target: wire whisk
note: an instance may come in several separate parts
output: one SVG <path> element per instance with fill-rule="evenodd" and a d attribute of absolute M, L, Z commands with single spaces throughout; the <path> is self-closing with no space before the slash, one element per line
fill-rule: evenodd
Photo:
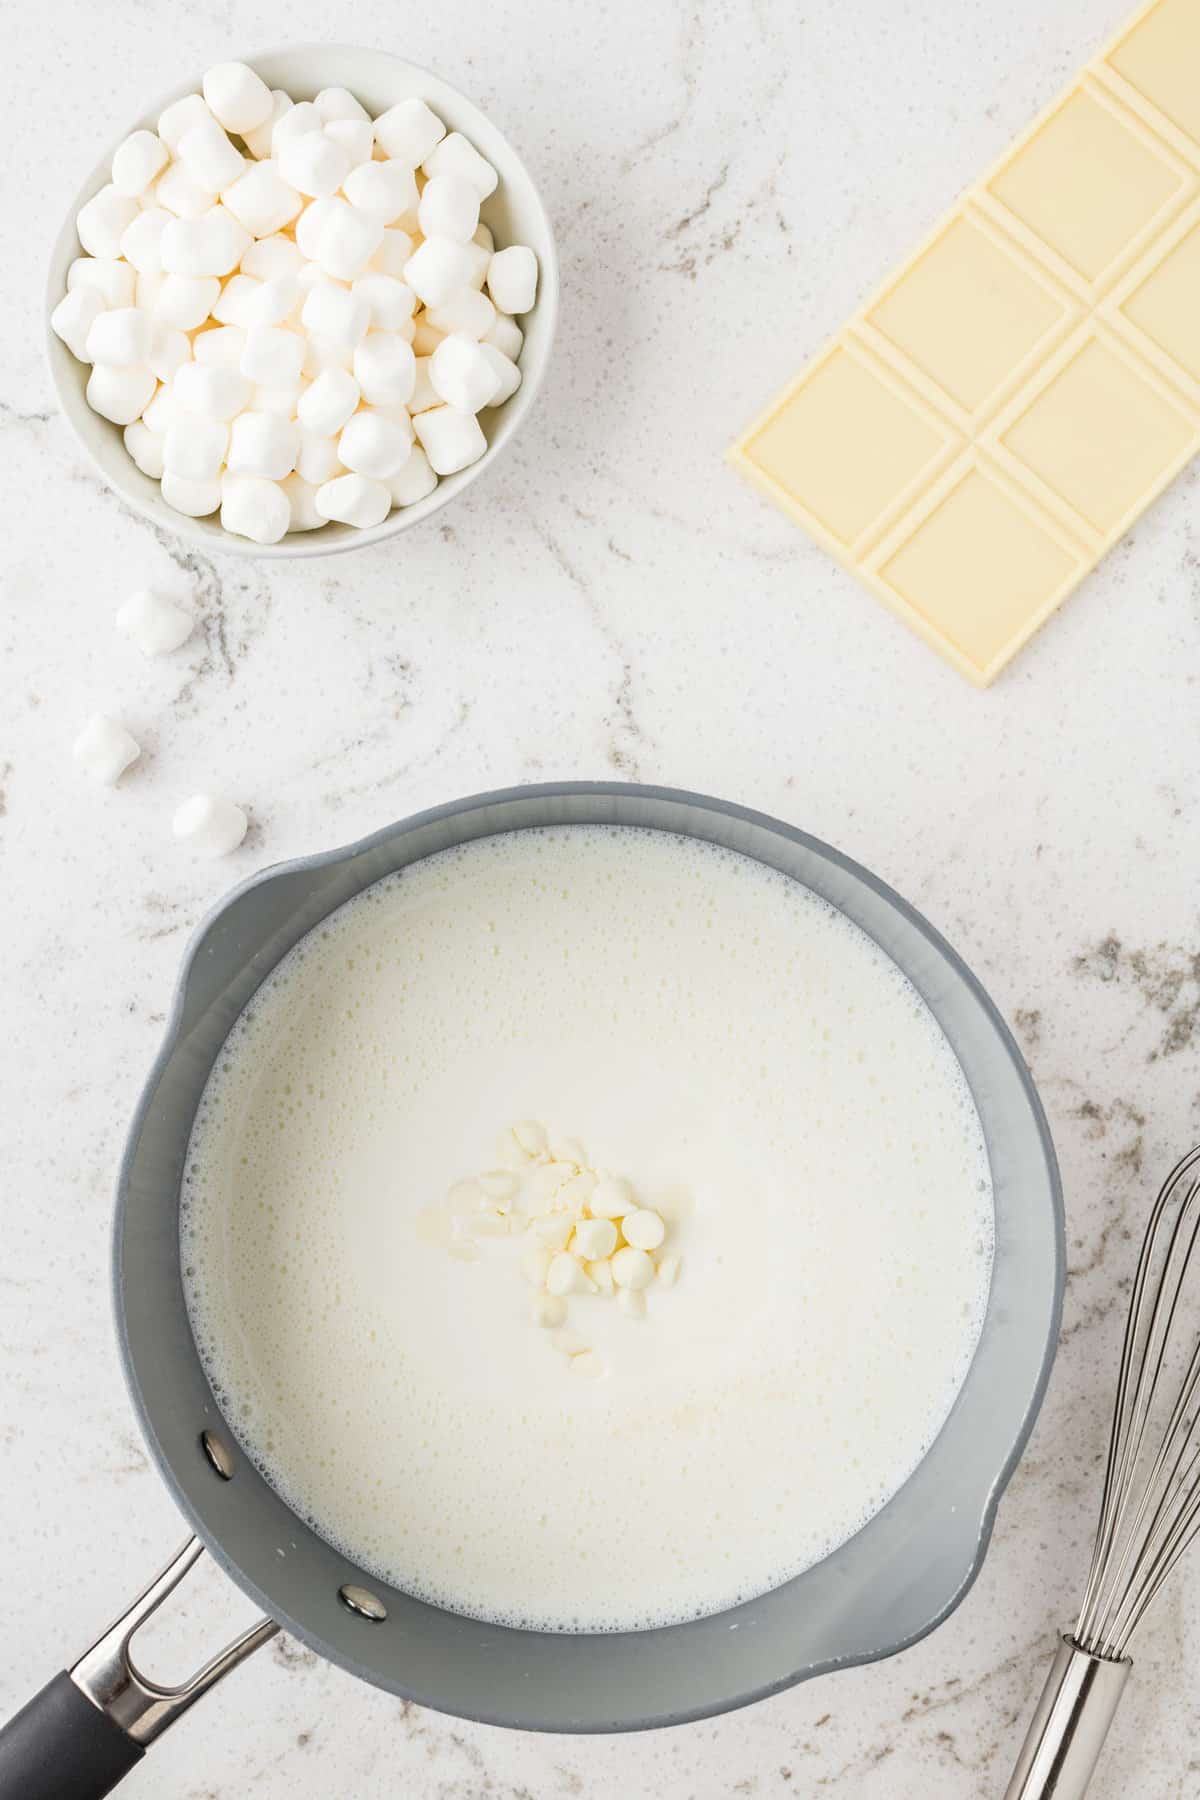
<path fill-rule="evenodd" d="M 1006 1800 L 1080 1800 L 1091 1777 L 1130 1670 L 1128 1646 L 1147 1609 L 1200 1529 L 1200 1258 L 1195 1255 L 1200 1228 L 1200 1149 L 1197 1145 L 1173 1168 L 1154 1202 L 1138 1260 L 1121 1355 L 1099 1519 L 1082 1605 L 1073 1633 L 1063 1638 L 1006 1794 Z"/>

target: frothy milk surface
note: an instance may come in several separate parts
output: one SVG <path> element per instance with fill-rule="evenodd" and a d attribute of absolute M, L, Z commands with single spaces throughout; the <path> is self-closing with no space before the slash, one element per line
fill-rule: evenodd
<path fill-rule="evenodd" d="M 978 1342 L 992 1265 L 992 1193 L 979 1119 L 952 1051 L 913 986 L 862 932 L 806 889 L 756 862 L 685 838 L 628 828 L 567 827 L 507 834 L 432 857 L 371 887 L 304 938 L 251 1001 L 215 1065 L 191 1136 L 180 1228 L 189 1312 L 205 1370 L 242 1446 L 291 1506 L 354 1561 L 421 1598 L 493 1621 L 563 1630 L 640 1628 L 716 1611 L 792 1577 L 852 1535 L 903 1483 L 942 1426 Z M 604 1377 L 581 1382 L 528 1316 L 530 1291 L 518 1274 L 525 1236 L 493 1242 L 470 1264 L 423 1240 L 417 1219 L 458 1178 L 490 1166 L 497 1131 L 527 1117 L 583 1142 L 593 1163 L 631 1178 L 641 1199 L 668 1214 L 683 1272 L 668 1292 L 655 1283 L 644 1320 L 589 1295 L 571 1300 L 571 1322 L 604 1356 Z"/>

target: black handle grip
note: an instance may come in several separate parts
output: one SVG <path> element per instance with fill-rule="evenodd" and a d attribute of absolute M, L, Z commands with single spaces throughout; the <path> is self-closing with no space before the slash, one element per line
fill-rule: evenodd
<path fill-rule="evenodd" d="M 102 1800 L 142 1758 L 146 1751 L 85 1696 L 65 1671 L 56 1676 L 0 1730 L 0 1800 Z"/>

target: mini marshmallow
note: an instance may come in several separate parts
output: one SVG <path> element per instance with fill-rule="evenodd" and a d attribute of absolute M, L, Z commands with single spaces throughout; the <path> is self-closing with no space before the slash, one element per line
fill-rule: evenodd
<path fill-rule="evenodd" d="M 280 485 L 288 500 L 290 511 L 289 531 L 305 531 L 321 528 L 327 521 L 315 506 L 317 488 L 304 479 L 297 471 L 285 478 Z"/>
<path fill-rule="evenodd" d="M 218 200 L 217 194 L 196 181 L 181 163 L 173 163 L 163 173 L 153 189 L 155 204 L 182 219 L 195 220 L 209 212 Z"/>
<path fill-rule="evenodd" d="M 165 435 L 163 446 L 163 462 L 166 471 L 188 481 L 202 482 L 218 476 L 224 462 L 230 433 L 228 424 L 223 420 L 184 414 L 175 417 Z"/>
<path fill-rule="evenodd" d="M 215 118 L 196 123 L 181 139 L 176 154 L 178 160 L 196 183 L 200 186 L 219 193 L 236 182 L 246 169 L 246 162 Z"/>
<path fill-rule="evenodd" d="M 364 399 L 369 403 L 386 406 L 404 406 L 411 397 L 415 380 L 415 358 L 411 345 L 398 333 L 376 331 L 369 334 L 355 351 L 353 369 Z"/>
<path fill-rule="evenodd" d="M 414 361 L 415 374 L 413 391 L 407 404 L 411 414 L 416 414 L 441 404 L 440 398 L 433 386 L 429 376 L 430 357 L 417 355 Z"/>
<path fill-rule="evenodd" d="M 106 307 L 131 306 L 135 298 L 135 271 L 119 258 L 98 258 L 84 255 L 73 260 L 69 267 L 67 277 L 67 291 L 73 292 L 81 288 L 91 289 L 99 294 Z"/>
<path fill-rule="evenodd" d="M 240 134 L 252 156 L 261 160 L 270 157 L 275 128 L 281 118 L 293 108 L 293 101 L 284 90 L 271 90 L 271 111 L 260 124 Z"/>
<path fill-rule="evenodd" d="M 612 1272 L 614 1281 L 619 1288 L 626 1288 L 638 1291 L 650 1285 L 655 1275 L 655 1266 L 650 1256 L 641 1249 L 626 1246 L 618 1250 L 611 1259 Z"/>
<path fill-rule="evenodd" d="M 418 193 L 414 174 L 407 165 L 394 159 L 364 162 L 351 171 L 344 181 L 343 188 L 346 200 L 363 211 L 375 215 L 386 225 L 418 208 Z M 429 234 L 422 223 L 422 231 Z"/>
<path fill-rule="evenodd" d="M 165 433 L 181 410 L 173 397 L 173 383 L 160 385 L 141 415 L 141 423 L 161 441 L 165 438 Z"/>
<path fill-rule="evenodd" d="M 371 310 L 367 301 L 361 296 L 328 280 L 324 280 L 309 290 L 301 311 L 301 322 L 306 332 L 325 343 L 353 351 L 366 335 L 371 322 Z"/>
<path fill-rule="evenodd" d="M 172 154 L 176 154 L 183 137 L 187 132 L 213 116 L 204 98 L 199 94 L 191 94 L 169 105 L 159 117 L 157 124 L 157 135 L 165 143 Z"/>
<path fill-rule="evenodd" d="M 218 366 L 240 374 L 240 363 L 246 340 L 246 331 L 243 327 L 226 326 L 197 332 L 193 340 L 193 357 L 196 363 L 206 367 Z"/>
<path fill-rule="evenodd" d="M 432 237 L 425 240 L 405 265 L 402 276 L 424 305 L 435 308 L 447 301 L 457 292 L 469 284 L 474 261 L 467 246 L 443 237 Z"/>
<path fill-rule="evenodd" d="M 453 474 L 477 460 L 487 450 L 487 440 L 472 413 L 463 413 L 447 405 L 435 407 L 417 414 L 413 419 L 414 429 L 433 469 L 440 475 Z"/>
<path fill-rule="evenodd" d="M 179 648 L 191 634 L 195 622 L 191 614 L 154 590 L 145 588 L 134 591 L 122 604 L 116 614 L 116 627 L 125 635 L 132 638 L 147 656 L 165 654 Z"/>
<path fill-rule="evenodd" d="M 406 328 L 411 320 L 416 301 L 413 291 L 402 281 L 383 273 L 369 271 L 354 280 L 351 287 L 353 297 L 366 303 L 369 310 L 369 327 L 381 330 L 393 330 Z"/>
<path fill-rule="evenodd" d="M 222 502 L 221 482 L 216 478 L 200 482 L 192 481 L 164 472 L 159 485 L 163 500 L 175 510 L 189 517 L 206 517 L 215 512 Z"/>
<path fill-rule="evenodd" d="M 249 322 L 247 309 L 250 301 L 263 284 L 252 277 L 239 272 L 232 275 L 223 284 L 219 299 L 212 309 L 212 317 L 222 324 L 246 327 Z"/>
<path fill-rule="evenodd" d="M 198 220 L 173 219 L 161 236 L 161 257 L 164 270 L 168 273 L 192 277 L 223 276 L 231 272 L 238 263 L 242 248 L 236 222 L 219 208 L 214 208 Z"/>
<path fill-rule="evenodd" d="M 484 335 L 483 342 L 493 345 L 504 355 L 514 362 L 519 357 L 523 344 L 523 333 L 521 329 L 511 317 L 497 311 L 493 324 Z"/>
<path fill-rule="evenodd" d="M 301 391 L 301 383 L 297 381 L 286 386 L 272 387 L 257 385 L 253 388 L 250 405 L 253 411 L 274 414 L 285 419 L 294 420 Z"/>
<path fill-rule="evenodd" d="M 637 1209 L 630 1184 L 621 1177 L 604 1176 L 598 1181 L 590 1197 L 589 1208 L 594 1217 L 621 1218 Z"/>
<path fill-rule="evenodd" d="M 116 719 L 96 713 L 89 720 L 73 744 L 73 756 L 78 766 L 95 781 L 104 785 L 114 785 L 121 775 L 140 755 L 140 747 L 130 733 Z"/>
<path fill-rule="evenodd" d="M 490 404 L 497 390 L 499 378 L 482 346 L 464 334 L 454 333 L 446 337 L 433 353 L 430 360 L 430 379 L 436 391 L 447 404 L 464 413 L 472 414 Z"/>
<path fill-rule="evenodd" d="M 483 340 L 496 318 L 495 308 L 487 296 L 472 288 L 464 288 L 439 307 L 428 309 L 427 323 L 443 333 L 459 333 L 475 340 Z"/>
<path fill-rule="evenodd" d="M 239 369 L 216 362 L 193 361 L 178 370 L 172 385 L 173 397 L 180 411 L 194 416 L 228 422 L 243 411 L 250 399 L 250 383 Z"/>
<path fill-rule="evenodd" d="M 215 117 L 226 130 L 242 135 L 260 125 L 272 115 L 272 93 L 257 74 L 244 63 L 232 61 L 216 65 L 207 71 L 202 82 L 204 100 Z"/>
<path fill-rule="evenodd" d="M 111 170 L 112 185 L 123 195 L 136 198 L 152 185 L 169 160 L 169 149 L 156 134 L 148 130 L 141 129 L 135 131 L 121 143 L 113 155 Z"/>
<path fill-rule="evenodd" d="M 242 272 L 264 282 L 268 282 L 282 276 L 297 275 L 305 260 L 297 244 L 291 239 L 281 234 L 273 234 L 252 244 L 245 253 L 240 266 Z"/>
<path fill-rule="evenodd" d="M 318 93 L 313 104 L 323 124 L 340 119 L 350 119 L 370 122 L 369 114 L 355 96 L 343 87 L 333 86 L 322 90 Z"/>
<path fill-rule="evenodd" d="M 414 252 L 415 247 L 413 239 L 409 233 L 400 228 L 390 227 L 384 230 L 383 239 L 380 246 L 368 263 L 368 270 L 402 278 L 405 266 Z"/>
<path fill-rule="evenodd" d="M 326 135 L 342 149 L 348 160 L 351 171 L 372 160 L 374 149 L 374 135 L 372 122 L 368 120 L 348 119 L 334 119 L 325 124 L 323 128 Z"/>
<path fill-rule="evenodd" d="M 478 189 L 470 182 L 457 175 L 448 174 L 436 176 L 427 181 L 418 205 L 418 220 L 422 234 L 426 237 L 442 236 L 460 242 L 471 240 L 478 226 L 480 197 Z"/>
<path fill-rule="evenodd" d="M 326 518 L 364 529 L 369 529 L 383 522 L 391 508 L 391 493 L 384 483 L 351 473 L 328 482 L 319 489 L 316 496 L 316 508 Z"/>
<path fill-rule="evenodd" d="M 426 176 L 431 179 L 442 176 L 453 176 L 467 181 L 475 190 L 481 200 L 485 199 L 497 188 L 499 176 L 493 166 L 459 132 L 451 132 L 443 138 L 423 160 L 422 167 Z"/>
<path fill-rule="evenodd" d="M 255 163 L 237 180 L 222 191 L 222 203 L 255 238 L 264 238 L 279 232 L 297 216 L 305 204 L 301 193 L 282 178 L 273 160 Z"/>
<path fill-rule="evenodd" d="M 639 1209 L 623 1217 L 621 1230 L 628 1244 L 641 1251 L 650 1251 L 662 1244 L 666 1234 L 665 1223 L 658 1213 L 650 1209 Z"/>
<path fill-rule="evenodd" d="M 90 331 L 97 318 L 105 311 L 103 297 L 95 287 L 79 286 L 65 294 L 50 315 L 51 327 L 78 361 L 87 361 L 86 347 Z"/>
<path fill-rule="evenodd" d="M 489 256 L 495 248 L 495 242 L 493 233 L 485 223 L 480 221 L 472 237 L 472 242 L 484 249 Z"/>
<path fill-rule="evenodd" d="M 162 273 L 161 242 L 164 231 L 175 216 L 163 208 L 155 206 L 141 210 L 122 235 L 120 247 L 122 256 L 140 273 Z"/>
<path fill-rule="evenodd" d="M 302 373 L 308 380 L 313 380 L 328 370 L 351 371 L 353 364 L 354 352 L 348 348 L 310 337 L 307 341 L 306 353 Z"/>
<path fill-rule="evenodd" d="M 361 396 L 357 381 L 349 372 L 339 369 L 328 369 L 316 377 L 302 395 L 298 407 L 298 417 L 305 430 L 319 437 L 335 437 L 357 408 Z"/>
<path fill-rule="evenodd" d="M 294 421 L 281 418 L 274 414 L 244 411 L 233 420 L 227 459 L 230 472 L 277 482 L 293 470 L 299 448 L 300 426 Z M 245 510 L 240 500 L 234 510 Z M 273 537 L 256 540 L 273 543 Z M 246 531 L 244 535 L 256 536 L 254 531 Z"/>
<path fill-rule="evenodd" d="M 146 365 L 119 366 L 110 364 L 93 367 L 86 389 L 87 401 L 91 409 L 115 424 L 125 427 L 139 417 L 154 395 L 157 384 L 156 378 Z"/>
<path fill-rule="evenodd" d="M 146 358 L 147 365 L 161 382 L 170 381 L 178 370 L 191 359 L 192 352 L 190 340 L 184 332 L 166 325 L 160 320 L 152 319 L 149 347 Z"/>
<path fill-rule="evenodd" d="M 221 288 L 219 280 L 214 276 L 197 277 L 177 274 L 166 274 L 153 303 L 154 314 L 165 324 L 184 331 L 196 330 L 205 323 L 219 299 Z"/>
<path fill-rule="evenodd" d="M 143 271 L 137 273 L 135 280 L 134 304 L 141 308 L 154 314 L 156 301 L 166 276 L 160 271 Z"/>
<path fill-rule="evenodd" d="M 337 142 L 320 131 L 306 131 L 285 137 L 276 150 L 275 159 L 279 174 L 291 188 L 311 197 L 325 198 L 334 195 L 350 173 L 351 167 L 347 153 Z"/>
<path fill-rule="evenodd" d="M 586 1219 L 578 1222 L 574 1227 L 574 1237 L 573 1248 L 576 1254 L 587 1261 L 601 1261 L 610 1257 L 617 1245 L 617 1228 L 610 1219 Z"/>
<path fill-rule="evenodd" d="M 562 1326 L 567 1315 L 567 1308 L 564 1300 L 558 1296 L 543 1294 L 535 1296 L 530 1307 L 530 1318 L 532 1323 L 540 1327 L 555 1329 Z"/>
<path fill-rule="evenodd" d="M 377 216 L 363 212 L 340 199 L 333 202 L 318 235 L 316 259 L 327 275 L 339 280 L 350 281 L 365 270 L 367 263 L 382 241 L 383 225 Z"/>
<path fill-rule="evenodd" d="M 144 419 L 139 419 L 125 427 L 123 436 L 126 450 L 140 471 L 151 479 L 160 480 L 164 471 L 162 451 L 164 438 L 146 425 Z"/>
<path fill-rule="evenodd" d="M 531 309 L 535 300 L 538 275 L 537 259 L 533 251 L 525 246 L 513 245 L 494 253 L 489 260 L 486 281 L 489 293 L 498 310 L 508 314 L 523 314 Z"/>
<path fill-rule="evenodd" d="M 108 184 L 87 202 L 77 215 L 76 226 L 80 243 L 85 251 L 96 257 L 116 259 L 121 254 L 121 238 L 139 211 L 136 199 L 120 192 L 114 185 Z"/>
<path fill-rule="evenodd" d="M 295 473 L 315 489 L 331 479 L 341 471 L 338 441 L 332 437 L 322 437 L 302 427 Z"/>
<path fill-rule="evenodd" d="M 243 810 L 222 797 L 202 793 L 191 798 L 178 807 L 172 819 L 172 830 L 174 837 L 201 855 L 216 857 L 231 854 L 243 842 L 248 823 L 247 816 Z"/>
<path fill-rule="evenodd" d="M 290 524 L 291 509 L 288 498 L 276 481 L 254 475 L 226 473 L 221 484 L 221 524 L 225 529 L 264 545 L 276 543 L 286 534 Z"/>
<path fill-rule="evenodd" d="M 337 441 L 338 460 L 350 472 L 383 481 L 399 472 L 408 458 L 412 447 L 412 428 L 407 419 L 391 418 L 369 410 L 358 411 L 347 423 Z"/>
<path fill-rule="evenodd" d="M 247 295 L 244 307 L 244 322 L 248 328 L 259 325 L 276 325 L 287 319 L 299 308 L 304 293 L 296 275 L 290 272 L 276 275 L 259 283 L 255 291 Z"/>
<path fill-rule="evenodd" d="M 257 384 L 273 387 L 282 387 L 298 382 L 304 358 L 305 348 L 304 340 L 298 333 L 275 326 L 252 326 L 248 331 L 240 366 L 243 374 Z"/>
<path fill-rule="evenodd" d="M 496 376 L 498 386 L 486 406 L 499 407 L 521 386 L 522 376 L 518 365 L 490 343 L 482 342 L 479 347 Z"/>
<path fill-rule="evenodd" d="M 407 164 L 414 169 L 423 164 L 446 134 L 445 126 L 423 101 L 414 97 L 400 101 L 376 118 L 374 125 L 376 141 L 389 156 Z"/>
<path fill-rule="evenodd" d="M 479 244 L 473 240 L 463 246 L 468 265 L 468 271 L 465 285 L 480 290 L 484 285 L 491 254 Z"/>
<path fill-rule="evenodd" d="M 644 1294 L 641 1290 L 626 1286 L 619 1289 L 616 1296 L 617 1306 L 627 1316 L 634 1319 L 644 1318 L 646 1314 L 646 1303 Z"/>
<path fill-rule="evenodd" d="M 312 200 L 299 216 L 294 226 L 295 240 L 302 257 L 307 261 L 316 265 L 318 248 L 321 232 L 326 222 L 336 214 L 336 202 L 331 196 Z"/>

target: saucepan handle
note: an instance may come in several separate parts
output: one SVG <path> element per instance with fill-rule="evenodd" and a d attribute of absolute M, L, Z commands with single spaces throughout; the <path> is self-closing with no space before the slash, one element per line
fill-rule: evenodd
<path fill-rule="evenodd" d="M 177 1688 L 155 1684 L 138 1670 L 130 1654 L 130 1642 L 138 1627 L 152 1614 L 204 1552 L 199 1540 L 191 1538 L 129 1608 L 71 1668 L 55 1676 L 0 1732 L 0 1800 L 102 1800 L 143 1757 L 148 1746 L 191 1705 L 279 1629 L 274 1619 L 262 1618 Z"/>

